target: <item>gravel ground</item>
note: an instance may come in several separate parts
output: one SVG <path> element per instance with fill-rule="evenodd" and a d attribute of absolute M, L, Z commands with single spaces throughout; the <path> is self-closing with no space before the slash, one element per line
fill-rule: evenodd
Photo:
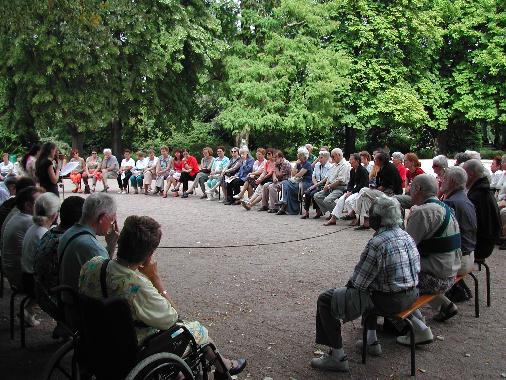
<path fill-rule="evenodd" d="M 295 216 L 277 216 L 252 210 L 248 212 L 239 206 L 224 206 L 216 201 L 199 200 L 196 195 L 187 199 L 150 197 L 143 195 L 120 195 L 112 193 L 119 205 L 118 217 L 120 226 L 127 215 L 136 214 L 154 216 L 163 225 L 162 247 L 156 253 L 160 272 L 174 298 L 178 312 L 188 320 L 198 320 L 208 327 L 221 352 L 230 357 L 246 357 L 249 362 L 247 369 L 238 378 L 263 379 L 267 377 L 274 379 L 401 378 L 409 377 L 409 349 L 397 345 L 393 337 L 380 334 L 384 355 L 379 358 L 369 358 L 367 365 L 361 364 L 360 354 L 354 351 L 354 342 L 361 337 L 360 322 L 348 323 L 343 327 L 344 348 L 350 358 L 351 373 L 347 374 L 322 373 L 311 369 L 308 364 L 315 351 L 322 348 L 314 344 L 315 329 L 314 324 L 316 299 L 321 291 L 346 284 L 363 248 L 372 233 L 350 229 L 345 222 L 338 222 L 338 226 L 324 227 L 321 220 L 301 220 Z M 481 314 L 479 319 L 475 319 L 473 301 L 459 305 L 459 314 L 446 323 L 438 324 L 429 320 L 434 335 L 440 337 L 433 344 L 417 349 L 417 375 L 421 378 L 500 378 L 506 371 L 505 281 L 504 251 L 495 251 L 489 262 L 492 272 L 492 308 L 485 307 L 485 273 L 479 273 Z M 0 301 L 0 379 L 37 379 L 50 356 L 62 344 L 52 340 L 51 333 L 54 323 L 44 314 L 42 325 L 27 331 L 27 349 L 20 349 L 18 327 L 15 340 L 9 340 L 8 309 L 9 290 Z M 432 312 L 426 309 L 425 315 L 430 316 Z"/>

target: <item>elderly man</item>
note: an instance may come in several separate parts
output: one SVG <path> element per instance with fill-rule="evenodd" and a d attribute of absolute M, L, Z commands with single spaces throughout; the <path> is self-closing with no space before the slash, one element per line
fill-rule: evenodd
<path fill-rule="evenodd" d="M 393 315 L 411 306 L 418 296 L 417 284 L 420 267 L 420 258 L 414 241 L 406 232 L 399 227 L 401 220 L 400 204 L 394 199 L 382 195 L 373 202 L 370 212 L 371 226 L 376 232 L 367 244 L 346 287 L 328 290 L 320 295 L 317 302 L 316 325 L 316 343 L 331 347 L 331 352 L 311 361 L 311 366 L 320 369 L 336 371 L 346 371 L 350 368 L 342 347 L 341 326 L 340 319 L 344 322 L 356 319 L 372 308 L 382 315 Z M 381 348 L 376 335 L 376 321 L 368 320 L 371 324 L 367 326 L 367 339 L 368 351 L 373 355 L 381 355 Z M 359 341 L 356 347 L 361 348 L 363 342 Z"/>
<path fill-rule="evenodd" d="M 107 192 L 109 188 L 107 184 L 107 179 L 117 179 L 118 175 L 119 165 L 116 157 L 112 155 L 111 149 L 107 148 L 103 150 L 104 158 L 102 162 L 100 168 L 101 173 L 102 171 L 103 192 Z"/>
<path fill-rule="evenodd" d="M 467 174 L 463 168 L 457 166 L 448 168 L 444 175 L 441 188 L 445 198 L 444 203 L 451 207 L 454 211 L 455 216 L 458 222 L 461 236 L 461 264 L 457 275 L 464 275 L 472 271 L 474 263 L 474 251 L 476 243 L 476 239 L 477 221 L 475 208 L 473 204 L 468 198 L 465 192 L 467 178 Z M 435 301 L 431 302 L 431 306 L 436 309 L 441 307 L 439 313 L 432 318 L 439 322 L 445 321 L 457 314 L 458 310 L 455 304 L 445 296 L 441 294 Z M 451 291 L 455 292 L 457 288 L 461 288 L 460 283 L 454 285 Z M 466 286 L 461 290 L 465 292 Z"/>
<path fill-rule="evenodd" d="M 361 158 L 359 153 L 355 153 L 350 156 L 349 162 L 351 166 L 350 177 L 346 191 L 338 200 L 334 208 L 331 213 L 331 217 L 328 221 L 324 223 L 325 226 L 334 225 L 336 224 L 337 219 L 341 218 L 341 216 L 345 208 L 350 211 L 343 219 L 345 220 L 354 219 L 355 217 L 353 207 L 359 194 L 360 190 L 368 185 L 369 177 L 369 173 L 365 167 L 361 165 Z"/>
<path fill-rule="evenodd" d="M 350 164 L 344 159 L 342 149 L 336 148 L 332 150 L 331 155 L 333 164 L 329 171 L 322 190 L 318 192 L 314 195 L 314 200 L 318 206 L 319 209 L 315 217 L 315 219 L 333 210 L 336 200 L 345 192 L 350 176 Z"/>
<path fill-rule="evenodd" d="M 461 254 L 461 240 L 458 222 L 449 206 L 438 200 L 436 196 L 438 192 L 438 182 L 433 176 L 426 174 L 421 174 L 414 179 L 411 185 L 411 193 L 413 204 L 406 226 L 406 230 L 413 238 L 416 243 L 421 259 L 421 270 L 419 274 L 419 280 L 418 287 L 421 294 L 443 294 L 453 286 L 457 273 L 460 268 Z M 421 311 L 417 310 L 411 317 L 415 332 L 415 344 L 419 345 L 432 343 L 433 337 L 431 330 L 422 321 Z M 404 345 L 410 345 L 410 335 L 397 337 L 397 342 Z"/>
<path fill-rule="evenodd" d="M 58 248 L 58 255 L 60 263 L 59 284 L 68 285 L 77 290 L 79 275 L 82 265 L 95 256 L 101 256 L 105 258 L 112 257 L 118 237 L 118 228 L 116 220 L 117 205 L 113 198 L 106 194 L 98 193 L 94 193 L 87 198 L 83 204 L 82 215 L 80 221 L 68 230 L 61 236 Z M 104 236 L 107 244 L 107 249 L 102 246 L 97 239 L 95 235 Z"/>
<path fill-rule="evenodd" d="M 384 152 L 378 152 L 374 157 L 374 161 L 380 168 L 376 177 L 376 188 L 367 189 L 361 191 L 356 203 L 356 213 L 359 219 L 362 217 L 363 221 L 362 225 L 357 227 L 356 229 L 369 229 L 369 218 L 368 211 L 373 200 L 383 194 L 390 196 L 402 194 L 402 182 L 398 171 L 394 164 L 389 161 L 389 155 Z"/>
<path fill-rule="evenodd" d="M 499 237 L 501 229 L 501 220 L 498 207 L 494 197 L 493 190 L 490 189 L 490 183 L 488 177 L 488 172 L 479 159 L 470 159 L 462 165 L 468 176 L 467 181 L 468 197 L 474 205 L 476 210 L 478 228 L 476 238 L 475 257 L 476 261 L 482 261 L 491 255 L 496 241 Z"/>

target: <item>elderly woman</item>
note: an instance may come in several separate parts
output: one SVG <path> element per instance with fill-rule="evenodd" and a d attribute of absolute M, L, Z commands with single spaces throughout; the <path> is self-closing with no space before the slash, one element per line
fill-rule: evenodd
<path fill-rule="evenodd" d="M 135 161 L 131 157 L 131 153 L 129 149 L 124 150 L 124 157 L 121 162 L 117 177 L 117 180 L 119 188 L 118 194 L 127 194 L 127 188 L 128 182 L 133 173 L 133 169 L 135 166 Z"/>
<path fill-rule="evenodd" d="M 276 215 L 284 215 L 288 214 L 293 215 L 298 215 L 300 206 L 299 193 L 302 186 L 302 191 L 306 191 L 311 184 L 312 172 L 312 166 L 307 160 L 309 153 L 305 147 L 300 147 L 297 152 L 297 161 L 295 166 L 292 170 L 292 177 L 282 183 L 282 195 L 281 206 Z"/>
<path fill-rule="evenodd" d="M 154 255 L 162 236 L 161 226 L 152 218 L 145 216 L 129 216 L 126 220 L 118 240 L 118 251 L 115 260 L 106 260 L 101 257 L 96 257 L 84 264 L 81 270 L 79 282 L 79 288 L 80 292 L 90 297 L 103 298 L 101 275 L 102 266 L 106 268 L 105 286 L 108 296 L 124 298 L 128 302 L 136 328 L 137 338 L 139 344 L 149 337 L 161 330 L 167 330 L 176 324 L 184 325 L 191 333 L 198 344 L 202 345 L 210 342 L 207 329 L 197 321 L 178 321 L 178 314 L 173 306 L 174 304 L 159 275 Z M 226 369 L 221 366 L 220 361 L 216 361 L 214 379 L 226 379 L 225 371 L 228 370 L 231 375 L 235 375 L 241 372 L 246 366 L 246 359 L 233 360 L 223 359 Z M 214 353 L 210 350 L 205 353 L 208 359 L 213 363 Z"/>
<path fill-rule="evenodd" d="M 146 159 L 146 166 L 143 171 L 144 179 L 143 178 L 144 190 L 144 195 L 148 195 L 151 190 L 151 185 L 153 180 L 156 176 L 156 169 L 158 161 L 158 158 L 156 157 L 153 149 L 149 149 L 149 155 Z"/>
<path fill-rule="evenodd" d="M 92 191 L 95 192 L 96 188 L 96 182 L 102 180 L 102 174 L 99 170 L 101 166 L 102 160 L 98 155 L 96 150 L 93 150 L 90 157 L 87 158 L 85 165 L 86 168 L 83 174 L 83 180 L 85 184 L 85 194 L 89 194 L 90 190 L 88 181 L 91 176 L 92 179 Z"/>
<path fill-rule="evenodd" d="M 117 158 L 112 155 L 112 150 L 106 147 L 103 151 L 104 157 L 100 167 L 100 170 L 102 174 L 103 189 L 102 192 L 107 192 L 109 188 L 107 184 L 107 179 L 117 179 L 118 177 L 119 164 Z"/>
<path fill-rule="evenodd" d="M 407 170 L 405 166 L 403 165 L 404 155 L 400 152 L 394 152 L 392 155 L 392 161 L 395 166 L 397 169 L 401 178 L 402 184 L 402 185 L 403 190 L 406 186 Z"/>
<path fill-rule="evenodd" d="M 167 180 L 167 184 L 170 180 L 170 177 L 173 172 L 173 158 L 170 154 L 170 149 L 164 146 L 160 148 L 160 156 L 157 161 L 155 172 L 155 189 L 153 195 L 157 194 L 164 191 L 164 181 Z M 181 152 L 179 152 L 179 163 L 181 160 Z"/>
<path fill-rule="evenodd" d="M 187 198 L 189 194 L 194 194 L 194 191 L 199 185 L 201 189 L 203 194 L 202 198 L 205 198 L 206 193 L 205 184 L 209 178 L 214 160 L 212 147 L 205 147 L 202 152 L 203 157 L 202 157 L 200 166 L 200 170 L 193 181 L 192 185 L 189 191 L 183 192 L 182 198 Z"/>
<path fill-rule="evenodd" d="M 179 186 L 179 181 L 183 167 L 183 153 L 181 149 L 176 149 L 174 152 L 174 156 L 170 162 L 170 168 L 168 169 L 168 173 L 166 179 L 166 183 L 162 197 L 166 198 L 170 187 L 173 186 L 172 192 L 174 192 L 174 196 L 178 196 Z"/>
<path fill-rule="evenodd" d="M 245 209 L 249 211 L 255 205 L 261 201 L 263 196 L 263 190 L 264 186 L 268 186 L 272 181 L 276 161 L 275 152 L 273 148 L 267 148 L 267 159 L 262 173 L 255 181 L 256 188 L 254 193 L 252 197 L 248 200 L 242 200 L 241 204 Z"/>
<path fill-rule="evenodd" d="M 134 193 L 137 194 L 139 193 L 139 187 L 142 191 L 144 176 L 144 172 L 146 168 L 147 164 L 147 160 L 146 160 L 143 152 L 138 150 L 137 155 L 137 160 L 132 170 L 132 174 L 130 180 L 131 185 L 134 189 Z"/>
<path fill-rule="evenodd" d="M 433 161 L 432 168 L 436 176 L 437 181 L 438 183 L 439 189 L 441 189 L 441 185 L 442 183 L 445 171 L 448 167 L 448 160 L 446 156 L 442 155 L 439 155 L 435 157 L 434 156 Z M 438 193 L 438 198 L 442 198 L 443 194 L 440 190 Z"/>
<path fill-rule="evenodd" d="M 284 155 L 282 151 L 276 151 L 274 155 L 274 164 L 272 176 L 272 182 L 265 185 L 262 191 L 262 207 L 257 211 L 267 211 L 270 213 L 274 213 L 278 211 L 276 208 L 276 203 L 278 200 L 278 192 L 282 190 L 281 184 L 290 177 L 292 168 L 290 162 L 284 158 Z"/>
<path fill-rule="evenodd" d="M 248 176 L 251 172 L 253 168 L 254 160 L 250 156 L 248 148 L 242 147 L 239 152 L 242 160 L 241 165 L 237 174 L 232 177 L 229 177 L 226 181 L 226 194 L 227 200 L 223 204 L 228 205 L 234 204 L 234 200 L 233 196 L 239 193 L 241 187 L 247 180 Z"/>
<path fill-rule="evenodd" d="M 57 148 L 55 144 L 47 141 L 42 147 L 38 158 L 36 162 L 36 173 L 40 186 L 44 188 L 46 191 L 54 193 L 55 195 L 59 195 L 57 184 L 60 176 L 60 171 L 63 165 L 63 156 L 58 154 Z M 56 160 L 56 167 L 54 164 Z"/>
<path fill-rule="evenodd" d="M 231 157 L 227 165 L 221 173 L 221 177 L 219 183 L 215 184 L 211 187 L 206 192 L 208 196 L 216 190 L 218 186 L 221 186 L 223 193 L 223 198 L 219 201 L 224 203 L 227 199 L 227 184 L 233 179 L 240 169 L 242 162 L 242 158 L 238 147 L 233 147 L 230 152 L 231 153 Z M 213 198 L 208 198 L 209 201 Z"/>
<path fill-rule="evenodd" d="M 414 153 L 407 153 L 404 158 L 405 167 L 407 169 L 405 195 L 396 195 L 395 198 L 400 202 L 402 210 L 410 209 L 413 205 L 410 193 L 411 184 L 414 178 L 419 175 L 425 173 L 421 168 L 421 164 L 416 154 Z"/>
<path fill-rule="evenodd" d="M 266 150 L 262 148 L 257 148 L 256 155 L 257 159 L 254 163 L 251 173 L 249 173 L 245 182 L 241 189 L 240 193 L 232 197 L 240 202 L 243 198 L 245 193 L 248 192 L 248 199 L 251 197 L 252 193 L 256 188 L 258 184 L 256 181 L 262 174 L 264 170 L 267 161 L 265 158 Z"/>
<path fill-rule="evenodd" d="M 326 151 L 320 151 L 318 158 L 313 164 L 314 167 L 312 177 L 312 184 L 304 193 L 304 207 L 305 213 L 301 217 L 301 219 L 305 219 L 309 218 L 309 209 L 312 202 L 313 204 L 313 208 L 317 211 L 319 211 L 319 208 L 317 204 L 314 200 L 314 195 L 318 192 L 322 190 L 328 174 L 330 169 L 332 166 L 329 161 L 330 157 L 330 152 Z"/>
<path fill-rule="evenodd" d="M 195 181 L 196 177 L 200 170 L 197 160 L 194 156 L 190 155 L 189 150 L 185 148 L 183 151 L 183 168 L 181 173 L 180 182 L 182 183 L 183 191 L 183 196 L 188 190 L 188 181 Z"/>
<path fill-rule="evenodd" d="M 220 145 L 217 149 L 217 157 L 214 159 L 208 179 L 206 183 L 208 190 L 206 190 L 204 195 L 201 196 L 201 199 L 205 199 L 212 200 L 216 191 L 217 187 L 220 186 L 221 180 L 223 173 L 227 168 L 230 162 L 229 158 L 224 155 L 225 148 Z M 235 154 L 237 160 L 239 157 L 236 149 Z"/>
<path fill-rule="evenodd" d="M 33 223 L 27 231 L 23 238 L 22 249 L 21 262 L 23 289 L 32 298 L 26 308 L 29 320 L 35 319 L 33 309 L 36 304 L 34 286 L 35 260 L 36 249 L 39 244 L 41 239 L 58 217 L 60 205 L 59 197 L 52 193 L 44 193 L 37 198 L 34 205 L 33 219 Z"/>
<path fill-rule="evenodd" d="M 76 149 L 72 149 L 71 154 L 71 158 L 69 162 L 76 162 L 77 164 L 76 168 L 70 173 L 70 177 L 71 181 L 76 187 L 72 190 L 73 193 L 82 192 L 81 185 L 81 181 L 84 176 L 86 169 L 86 164 L 83 158 L 79 156 L 79 151 Z"/>

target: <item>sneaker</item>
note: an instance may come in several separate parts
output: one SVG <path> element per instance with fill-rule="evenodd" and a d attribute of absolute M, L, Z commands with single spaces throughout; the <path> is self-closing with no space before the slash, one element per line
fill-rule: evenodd
<path fill-rule="evenodd" d="M 139 192 L 137 188 L 135 188 L 134 193 L 135 194 L 139 194 Z"/>
<path fill-rule="evenodd" d="M 256 211 L 260 211 L 258 212 L 267 211 L 270 209 L 266 206 L 262 206 L 261 208 Z"/>
<path fill-rule="evenodd" d="M 239 196 L 239 194 L 236 195 L 235 196 L 234 194 L 233 199 L 238 200 L 242 197 Z"/>
<path fill-rule="evenodd" d="M 222 198 L 217 201 L 220 203 L 224 203 L 225 202 L 224 198 Z"/>
<path fill-rule="evenodd" d="M 433 342 L 433 335 L 430 328 L 425 329 L 427 330 L 422 331 L 418 329 L 415 326 L 415 345 L 422 345 L 429 344 Z M 397 337 L 397 343 L 402 344 L 400 345 L 410 346 L 410 335 L 409 333 L 406 335 Z"/>
<path fill-rule="evenodd" d="M 207 200 L 208 198 L 208 200 L 212 200 L 216 197 L 215 196 L 214 192 L 210 192 L 207 194 L 208 196 Z"/>
<path fill-rule="evenodd" d="M 117 193 L 120 194 L 124 194 L 123 190 L 120 189 Z"/>
<path fill-rule="evenodd" d="M 102 191 L 101 189 L 101 192 L 106 192 L 107 194 L 109 187 L 105 187 Z"/>
<path fill-rule="evenodd" d="M 433 320 L 437 322 L 443 322 L 451 318 L 457 314 L 458 312 L 458 308 L 453 302 L 446 306 L 446 307 L 442 306 L 439 312 L 433 316 Z"/>
<path fill-rule="evenodd" d="M 317 369 L 329 371 L 344 372 L 349 372 L 349 364 L 348 359 L 346 355 L 338 361 L 330 355 L 325 354 L 318 358 L 313 358 L 311 361 L 311 367 Z"/>
<path fill-rule="evenodd" d="M 374 356 L 380 356 L 382 353 L 381 345 L 378 340 L 373 343 L 367 345 L 367 351 L 369 355 Z M 363 342 L 362 340 L 358 340 L 355 345 L 355 346 L 359 353 L 361 353 L 362 352 Z"/>
<path fill-rule="evenodd" d="M 241 200 L 241 204 L 247 211 L 251 210 L 251 204 L 250 206 L 249 202 L 243 200 L 242 202 Z"/>

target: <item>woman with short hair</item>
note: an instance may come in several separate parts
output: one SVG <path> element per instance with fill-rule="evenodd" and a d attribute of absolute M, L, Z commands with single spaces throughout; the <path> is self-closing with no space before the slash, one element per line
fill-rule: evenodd
<path fill-rule="evenodd" d="M 189 191 L 183 192 L 182 198 L 187 198 L 189 194 L 194 194 L 194 191 L 199 185 L 203 194 L 203 199 L 206 194 L 205 184 L 209 178 L 214 160 L 212 147 L 205 147 L 202 152 L 202 157 L 200 166 L 200 170 L 193 181 L 192 185 Z"/>
<path fill-rule="evenodd" d="M 87 296 L 99 299 L 103 298 L 101 282 L 101 276 L 102 266 L 106 266 L 105 286 L 108 296 L 123 298 L 128 302 L 134 322 L 139 345 L 147 339 L 162 330 L 167 330 L 177 324 L 185 326 L 193 336 L 197 344 L 204 345 L 211 341 L 206 328 L 199 321 L 180 321 L 173 302 L 158 273 L 154 253 L 160 242 L 162 233 L 160 224 L 150 217 L 146 216 L 128 216 L 118 240 L 118 251 L 115 259 L 108 261 L 101 257 L 96 257 L 84 264 L 80 272 L 79 291 Z M 224 363 L 231 375 L 239 374 L 246 366 L 246 359 L 241 359 L 233 361 L 224 359 Z M 215 365 L 216 371 L 214 375 L 214 379 L 225 379 L 225 370 L 217 361 Z M 209 361 L 214 362 L 214 353 L 209 349 L 205 354 Z"/>
<path fill-rule="evenodd" d="M 257 179 L 261 176 L 264 170 L 267 161 L 265 158 L 266 150 L 263 148 L 258 148 L 256 152 L 257 160 L 253 163 L 253 167 L 251 173 L 249 173 L 244 184 L 243 185 L 239 194 L 235 195 L 233 198 L 237 200 L 235 204 L 239 204 L 243 198 L 245 193 L 248 192 L 248 199 L 251 197 L 252 193 L 256 188 L 258 184 L 256 183 Z"/>
<path fill-rule="evenodd" d="M 272 179 L 276 163 L 275 150 L 271 148 L 267 148 L 267 157 L 264 168 L 261 175 L 254 182 L 256 186 L 255 190 L 252 197 L 248 200 L 242 200 L 241 204 L 245 209 L 249 211 L 252 207 L 261 201 L 263 196 L 263 190 L 264 186 L 267 186 L 272 183 Z"/>
<path fill-rule="evenodd" d="M 156 170 L 158 159 L 155 155 L 154 149 L 151 148 L 149 151 L 149 155 L 146 159 L 146 166 L 143 172 L 144 177 L 143 181 L 144 187 L 144 195 L 148 195 L 151 189 L 151 185 L 154 178 L 156 178 Z"/>
<path fill-rule="evenodd" d="M 240 188 L 246 181 L 248 177 L 249 173 L 251 173 L 253 166 L 254 160 L 250 157 L 250 153 L 248 148 L 244 147 L 239 150 L 241 158 L 241 165 L 237 174 L 232 177 L 226 180 L 226 200 L 223 205 L 230 205 L 234 204 L 234 196 L 240 192 Z"/>
<path fill-rule="evenodd" d="M 93 150 L 90 156 L 86 159 L 85 166 L 86 169 L 82 177 L 85 184 L 85 188 L 84 193 L 89 195 L 90 191 L 88 179 L 89 180 L 90 176 L 92 179 L 92 186 L 91 191 L 95 192 L 96 188 L 96 182 L 102 180 L 102 174 L 100 170 L 99 170 L 101 166 L 102 160 L 97 154 L 97 150 Z"/>
<path fill-rule="evenodd" d="M 404 189 L 406 186 L 407 170 L 406 168 L 403 164 L 404 159 L 404 155 L 400 152 L 394 152 L 392 155 L 392 161 L 395 166 L 397 169 L 401 178 L 402 188 Z"/>
<path fill-rule="evenodd" d="M 76 149 L 71 149 L 71 158 L 69 162 L 76 162 L 77 164 L 76 168 L 70 173 L 70 178 L 71 182 L 76 186 L 72 191 L 73 193 L 82 192 L 81 185 L 81 181 L 84 176 L 86 169 L 86 164 L 83 158 L 79 156 L 79 151 Z"/>
<path fill-rule="evenodd" d="M 173 187 L 172 191 L 175 197 L 179 196 L 178 191 L 179 193 L 179 182 L 181 175 L 183 167 L 183 153 L 181 149 L 175 149 L 174 153 L 174 157 L 170 160 L 170 168 L 163 193 L 163 198 L 167 198 L 168 191 L 172 185 Z"/>
<path fill-rule="evenodd" d="M 222 145 L 217 148 L 217 156 L 214 160 L 212 165 L 210 174 L 206 184 L 208 188 L 205 193 L 201 198 L 211 200 L 213 199 L 217 188 L 220 184 L 223 173 L 227 167 L 230 161 L 228 157 L 225 156 L 225 149 Z"/>
<path fill-rule="evenodd" d="M 199 171 L 199 166 L 197 161 L 194 156 L 190 155 L 189 150 L 185 148 L 183 151 L 183 168 L 181 172 L 180 182 L 183 186 L 183 196 L 187 192 L 188 188 L 188 181 L 195 181 L 195 179 L 200 170 Z"/>
<path fill-rule="evenodd" d="M 131 153 L 129 149 L 124 149 L 124 159 L 122 159 L 117 178 L 119 189 L 118 193 L 122 194 L 126 194 L 127 190 L 128 182 L 133 173 L 132 169 L 135 167 L 135 161 L 131 157 Z"/>

